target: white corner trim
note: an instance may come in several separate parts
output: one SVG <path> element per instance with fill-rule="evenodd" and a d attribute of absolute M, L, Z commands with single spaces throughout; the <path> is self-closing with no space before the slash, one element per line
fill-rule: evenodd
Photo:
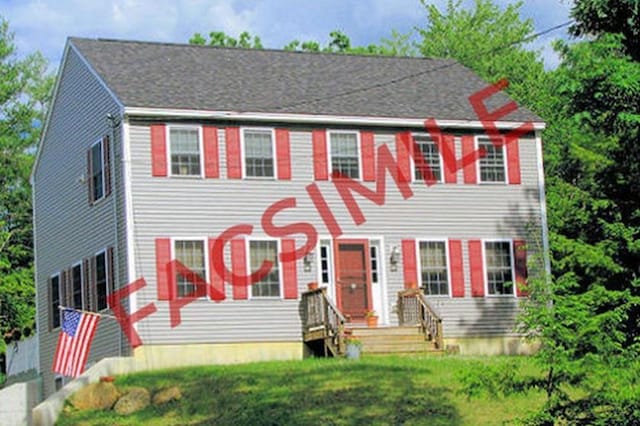
<path fill-rule="evenodd" d="M 535 138 L 536 150 L 536 155 L 538 178 L 539 201 L 540 207 L 540 223 L 542 230 L 543 260 L 546 273 L 549 275 L 551 274 L 550 251 L 548 225 L 546 202 L 545 183 L 543 153 L 541 131 L 537 129 Z"/>
<path fill-rule="evenodd" d="M 126 252 L 128 284 L 136 279 L 135 244 L 134 238 L 135 238 L 134 224 L 133 199 L 131 183 L 131 161 L 130 130 L 128 121 L 124 117 L 121 129 L 122 158 L 121 163 L 124 197 L 125 223 L 126 247 Z M 137 312 L 137 292 L 134 292 L 129 295 L 130 312 Z M 135 329 L 138 323 L 134 323 Z"/>
<path fill-rule="evenodd" d="M 169 118 L 168 117 L 182 118 L 235 120 L 240 121 L 246 120 L 264 122 L 284 122 L 308 124 L 329 124 L 370 125 L 396 127 L 415 127 L 424 128 L 424 119 L 406 118 L 325 115 L 307 114 L 250 112 L 174 109 L 135 107 L 124 107 L 124 113 L 129 116 Z M 437 125 L 446 128 L 483 128 L 482 122 L 478 120 L 450 120 L 442 119 L 436 121 Z M 498 121 L 494 123 L 499 129 L 513 129 L 521 126 L 523 122 Z M 541 130 L 545 128 L 545 124 L 541 122 L 533 122 L 534 129 Z"/>

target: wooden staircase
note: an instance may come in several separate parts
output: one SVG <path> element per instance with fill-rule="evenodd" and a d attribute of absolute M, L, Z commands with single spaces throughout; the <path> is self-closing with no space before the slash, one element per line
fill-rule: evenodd
<path fill-rule="evenodd" d="M 421 327 L 415 326 L 375 327 L 370 328 L 364 327 L 347 327 L 351 332 L 352 337 L 358 340 L 362 343 L 362 354 L 368 354 L 411 353 L 415 354 L 422 353 L 439 354 L 443 352 L 437 345 L 435 341 L 427 339 Z"/>

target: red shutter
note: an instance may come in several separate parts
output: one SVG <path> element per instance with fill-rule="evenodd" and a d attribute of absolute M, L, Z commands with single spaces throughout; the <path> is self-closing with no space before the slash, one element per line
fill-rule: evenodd
<path fill-rule="evenodd" d="M 468 161 L 463 169 L 464 179 L 464 184 L 473 184 L 477 183 L 477 158 L 472 161 Z M 462 158 L 463 160 L 474 153 L 475 149 L 475 143 L 474 136 L 470 135 L 462 136 Z"/>
<path fill-rule="evenodd" d="M 418 283 L 417 278 L 417 268 L 416 249 L 416 245 L 415 240 L 402 240 L 402 252 L 404 276 L 404 288 L 412 288 L 416 287 Z"/>
<path fill-rule="evenodd" d="M 444 164 L 443 160 L 443 165 L 444 183 L 457 183 L 457 167 L 454 165 Z M 453 158 L 455 159 L 455 140 L 453 135 L 443 135 L 443 143 L 446 150 L 454 154 Z"/>
<path fill-rule="evenodd" d="M 526 242 L 522 240 L 514 240 L 513 245 L 515 261 L 515 271 L 516 293 L 518 297 L 525 297 L 529 294 L 526 289 L 527 279 L 527 261 Z"/>
<path fill-rule="evenodd" d="M 92 154 L 92 150 L 90 147 L 87 152 L 87 177 L 88 197 L 88 201 L 90 205 L 94 202 L 93 195 L 93 185 Z"/>
<path fill-rule="evenodd" d="M 399 182 L 411 182 L 411 174 L 410 151 L 412 148 L 412 138 L 410 132 L 396 133 L 396 144 L 397 160 L 399 176 Z"/>
<path fill-rule="evenodd" d="M 167 157 L 166 134 L 166 126 L 163 124 L 153 124 L 151 127 L 151 143 L 152 165 L 152 176 L 162 177 L 167 175 Z"/>
<path fill-rule="evenodd" d="M 296 260 L 285 262 L 282 263 L 283 278 L 284 284 L 284 299 L 298 299 L 297 265 Z M 285 253 L 293 253 L 296 248 L 294 239 L 283 239 L 281 244 L 282 252 Z"/>
<path fill-rule="evenodd" d="M 328 156 L 326 135 L 326 131 L 323 129 L 321 130 L 313 130 L 312 135 L 313 156 L 314 170 L 314 176 L 315 180 L 328 180 Z"/>
<path fill-rule="evenodd" d="M 212 126 L 203 126 L 203 137 L 205 177 L 210 178 L 219 178 L 219 160 L 218 137 L 217 128 Z"/>
<path fill-rule="evenodd" d="M 225 284 L 223 279 L 217 274 L 216 269 L 214 265 L 214 248 L 216 240 L 212 238 L 208 239 L 209 251 L 209 262 L 210 268 L 211 282 L 208 288 L 209 293 L 209 297 L 214 300 L 223 300 L 223 295 L 225 295 Z"/>
<path fill-rule="evenodd" d="M 278 179 L 283 180 L 291 180 L 291 169 L 290 146 L 290 137 L 288 129 L 275 129 L 276 145 L 277 169 Z"/>
<path fill-rule="evenodd" d="M 241 153 L 240 130 L 238 127 L 228 127 L 226 130 L 226 140 L 227 162 L 227 177 L 230 179 L 242 179 L 242 164 Z"/>
<path fill-rule="evenodd" d="M 375 152 L 374 133 L 369 131 L 360 131 L 361 147 L 361 158 L 363 174 L 363 181 L 375 181 L 376 177 L 375 160 Z"/>
<path fill-rule="evenodd" d="M 108 135 L 103 138 L 103 144 L 102 146 L 103 150 L 104 166 L 103 164 L 104 169 L 105 191 L 105 197 L 111 194 L 112 190 L 111 177 L 111 158 L 110 139 Z"/>
<path fill-rule="evenodd" d="M 507 167 L 509 180 L 508 184 L 521 184 L 521 173 L 520 169 L 519 148 L 519 143 L 518 139 L 514 139 L 509 141 L 506 145 L 507 162 Z"/>
<path fill-rule="evenodd" d="M 156 256 L 157 289 L 157 296 L 158 300 L 172 300 L 174 296 L 174 280 L 171 276 L 171 270 L 170 266 L 171 258 L 171 240 L 168 238 L 157 238 L 155 242 Z"/>
<path fill-rule="evenodd" d="M 471 293 L 472 297 L 484 297 L 484 273 L 482 253 L 482 242 L 479 240 L 471 240 L 468 242 L 469 254 L 469 261 L 471 276 Z"/>
<path fill-rule="evenodd" d="M 238 276 L 247 276 L 246 245 L 245 240 L 241 239 L 231 240 L 231 250 L 232 272 Z M 233 300 L 243 300 L 248 298 L 248 283 L 244 284 L 238 285 L 233 285 Z"/>
<path fill-rule="evenodd" d="M 449 255 L 450 265 L 451 287 L 451 291 L 452 297 L 464 297 L 464 279 L 462 253 L 462 244 L 460 240 L 449 240 Z"/>

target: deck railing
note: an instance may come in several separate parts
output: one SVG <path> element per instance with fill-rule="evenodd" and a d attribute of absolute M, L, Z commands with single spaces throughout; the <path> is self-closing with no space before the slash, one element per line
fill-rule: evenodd
<path fill-rule="evenodd" d="M 434 342 L 437 349 L 442 349 L 443 345 L 443 336 L 442 321 L 428 301 L 420 289 L 406 289 L 398 293 L 398 299 L 397 303 L 400 326 L 419 325 L 425 334 L 426 339 Z"/>
<path fill-rule="evenodd" d="M 303 338 L 305 342 L 309 342 L 317 340 L 324 340 L 325 354 L 328 349 L 335 356 L 343 354 L 345 351 L 344 330 L 345 318 L 328 297 L 326 293 L 326 288 L 319 288 L 302 293 L 303 319 Z"/>

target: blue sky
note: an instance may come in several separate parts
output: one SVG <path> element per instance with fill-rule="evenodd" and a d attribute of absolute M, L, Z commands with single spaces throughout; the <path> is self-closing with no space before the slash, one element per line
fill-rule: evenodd
<path fill-rule="evenodd" d="M 392 28 L 404 33 L 425 22 L 426 13 L 419 0 L 266 0 L 260 1 L 238 0 L 36 0 L 0 0 L 0 15 L 9 20 L 20 56 L 38 50 L 48 58 L 53 68 L 58 66 L 66 38 L 70 36 L 115 38 L 153 41 L 186 42 L 195 31 L 205 34 L 212 30 L 221 30 L 235 36 L 245 30 L 260 36 L 265 47 L 280 48 L 292 39 L 327 41 L 329 32 L 338 28 L 350 36 L 354 46 L 380 42 L 381 38 L 389 36 Z M 537 32 L 569 20 L 570 0 L 527 0 L 522 9 L 523 16 L 533 19 Z M 536 41 L 534 47 L 542 49 L 547 67 L 553 67 L 558 61 L 550 46 L 551 39 L 567 35 L 562 29 Z M 443 9 L 447 0 L 426 0 Z M 508 4 L 511 0 L 494 0 L 500 4 Z M 465 5 L 472 4 L 472 0 L 463 0 Z"/>

